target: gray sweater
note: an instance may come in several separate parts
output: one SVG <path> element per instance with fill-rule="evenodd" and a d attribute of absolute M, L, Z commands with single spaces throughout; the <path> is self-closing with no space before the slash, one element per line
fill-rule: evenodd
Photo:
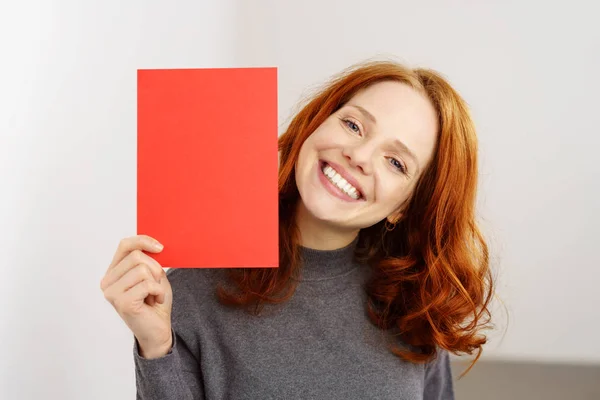
<path fill-rule="evenodd" d="M 223 275 L 223 269 L 170 269 L 168 275 L 174 294 L 172 319 L 174 346 L 165 357 L 150 360 L 140 357 L 137 343 L 134 338 L 134 356 L 138 400 L 247 399 L 326 399 L 437 400 L 454 399 L 452 379 L 447 352 L 440 352 L 435 360 L 425 365 L 406 362 L 391 353 L 387 345 L 391 337 L 372 325 L 365 313 L 366 295 L 362 286 L 368 277 L 368 267 L 356 263 L 352 257 L 355 243 L 332 252 L 303 248 L 302 278 L 292 299 L 280 306 L 267 306 L 261 316 L 252 316 L 241 310 L 222 306 L 215 297 L 215 285 Z"/>

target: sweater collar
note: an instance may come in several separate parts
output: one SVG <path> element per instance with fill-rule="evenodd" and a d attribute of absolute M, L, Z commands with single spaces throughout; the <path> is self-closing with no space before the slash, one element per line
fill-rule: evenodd
<path fill-rule="evenodd" d="M 311 281 L 335 278 L 346 274 L 359 266 L 354 258 L 354 254 L 358 240 L 358 235 L 351 243 L 341 248 L 330 250 L 319 250 L 306 247 L 300 245 L 300 252 L 302 265 L 301 276 L 300 280 L 305 281 Z"/>

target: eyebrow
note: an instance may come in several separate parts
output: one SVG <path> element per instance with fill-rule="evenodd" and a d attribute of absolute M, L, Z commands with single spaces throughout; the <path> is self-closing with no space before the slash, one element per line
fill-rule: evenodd
<path fill-rule="evenodd" d="M 398 139 L 394 139 L 393 145 L 400 149 L 400 151 L 408 155 L 412 160 L 415 165 L 418 173 L 420 167 L 418 161 L 415 155 L 408 147 L 408 146 Z M 353 104 L 349 104 L 349 106 L 354 108 L 361 112 L 365 118 L 369 119 L 372 123 L 376 125 L 377 121 L 374 115 L 361 106 Z"/>
<path fill-rule="evenodd" d="M 358 105 L 350 105 L 348 106 L 353 107 L 360 111 L 367 119 L 371 120 L 371 121 L 373 124 L 377 124 L 376 118 L 368 111 L 364 108 Z"/>

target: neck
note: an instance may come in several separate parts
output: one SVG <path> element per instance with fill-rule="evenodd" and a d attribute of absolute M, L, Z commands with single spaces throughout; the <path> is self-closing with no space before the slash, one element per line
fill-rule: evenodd
<path fill-rule="evenodd" d="M 304 247 L 317 250 L 333 250 L 345 247 L 352 243 L 359 233 L 359 229 L 341 229 L 314 218 L 304 206 L 302 201 L 298 201 L 296 216 L 296 223 L 300 233 L 300 244 Z"/>

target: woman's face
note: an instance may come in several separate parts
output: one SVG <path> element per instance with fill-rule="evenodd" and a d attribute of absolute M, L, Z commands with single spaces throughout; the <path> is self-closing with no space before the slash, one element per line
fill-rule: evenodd
<path fill-rule="evenodd" d="M 403 204 L 409 197 L 419 177 L 433 156 L 438 128 L 436 113 L 428 98 L 403 83 L 388 81 L 375 84 L 358 93 L 343 107 L 322 123 L 303 144 L 296 165 L 296 180 L 302 204 L 311 216 L 323 223 L 339 228 L 352 230 L 366 228 L 388 217 L 394 220 Z"/>

